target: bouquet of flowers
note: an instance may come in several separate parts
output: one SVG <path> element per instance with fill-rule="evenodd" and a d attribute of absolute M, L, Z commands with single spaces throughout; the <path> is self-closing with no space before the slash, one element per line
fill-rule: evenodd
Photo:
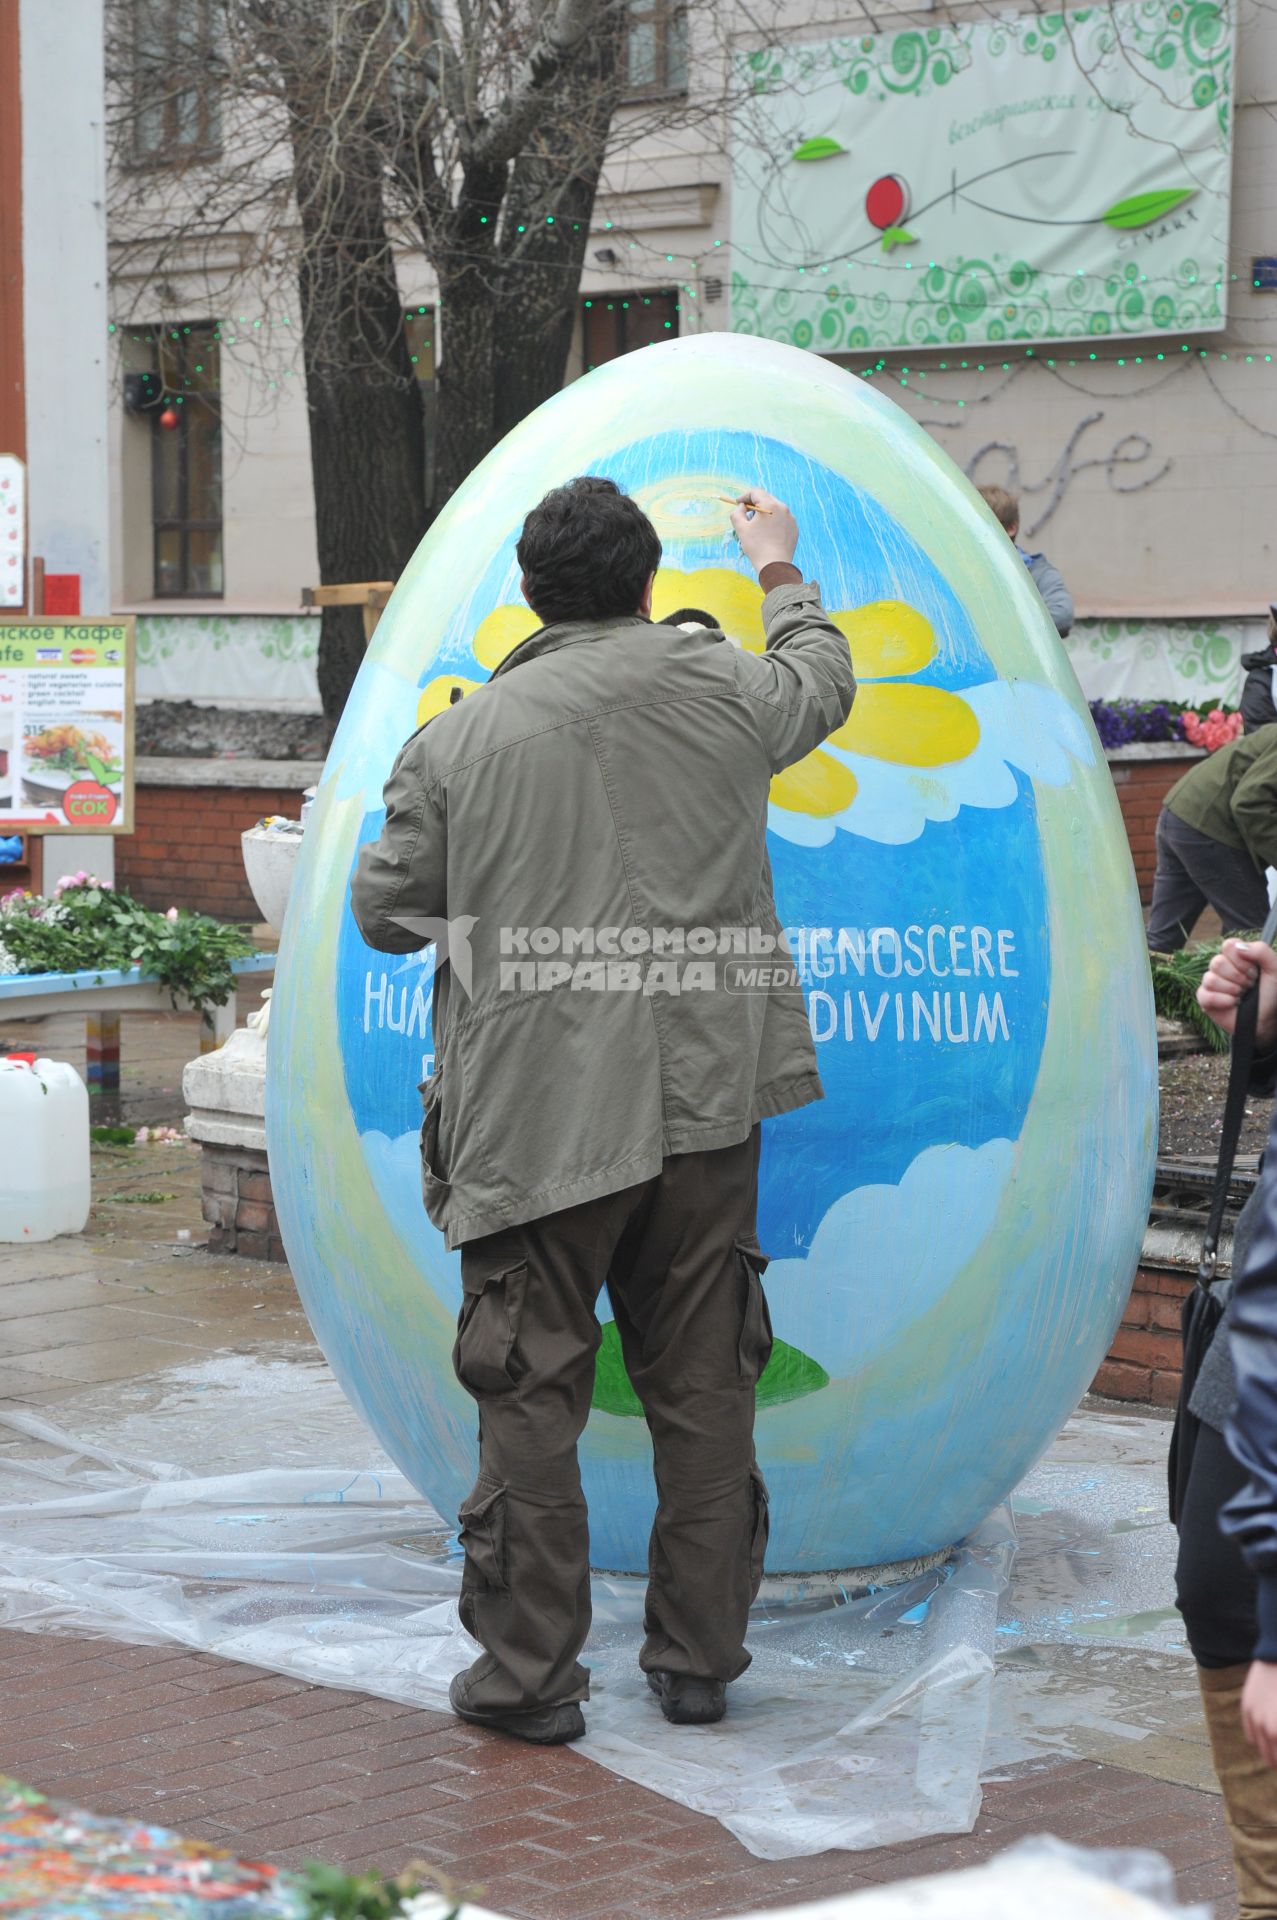
<path fill-rule="evenodd" d="M 1188 709 L 1182 716 L 1184 738 L 1190 744 L 1203 747 L 1212 753 L 1237 738 L 1242 732 L 1241 713 L 1228 711 L 1221 707 L 1217 707 L 1202 716 Z"/>

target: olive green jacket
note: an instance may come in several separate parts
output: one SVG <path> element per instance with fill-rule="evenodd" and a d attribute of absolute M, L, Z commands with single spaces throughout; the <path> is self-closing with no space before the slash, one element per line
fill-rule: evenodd
<path fill-rule="evenodd" d="M 1277 866 L 1277 725 L 1269 724 L 1239 738 L 1195 765 L 1167 794 L 1165 806 L 1183 822 L 1224 845 L 1247 852 L 1260 870 Z"/>
<path fill-rule="evenodd" d="M 847 640 L 825 615 L 814 585 L 777 586 L 764 600 L 765 654 L 742 651 L 713 630 L 654 625 L 640 616 L 545 627 L 518 647 L 484 686 L 422 727 L 403 747 L 385 788 L 386 820 L 379 840 L 360 850 L 351 903 L 365 941 L 382 951 L 412 952 L 433 936 L 419 922 L 450 920 L 448 965 L 436 968 L 433 1016 L 435 1071 L 424 1087 L 423 1184 L 428 1212 L 453 1246 L 654 1177 L 667 1155 L 735 1145 L 760 1121 L 822 1097 L 805 1007 L 777 922 L 764 834 L 771 776 L 812 751 L 848 714 L 856 691 Z"/>

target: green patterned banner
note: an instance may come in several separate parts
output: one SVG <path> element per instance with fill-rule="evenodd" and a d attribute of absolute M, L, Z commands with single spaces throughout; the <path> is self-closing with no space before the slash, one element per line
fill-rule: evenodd
<path fill-rule="evenodd" d="M 1227 9 L 1212 0 L 1145 2 L 772 48 L 741 57 L 750 95 L 735 119 L 732 186 L 733 328 L 825 352 L 1208 331 L 1224 326 L 1229 201 L 1233 28 Z"/>

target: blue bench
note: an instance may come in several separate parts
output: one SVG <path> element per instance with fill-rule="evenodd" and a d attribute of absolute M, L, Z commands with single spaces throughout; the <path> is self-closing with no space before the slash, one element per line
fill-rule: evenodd
<path fill-rule="evenodd" d="M 122 1012 L 192 1012 L 191 1004 L 179 995 L 176 1004 L 166 985 L 137 968 L 0 976 L 0 1015 L 37 1018 L 67 1012 L 83 1012 L 86 1022 L 86 1076 L 91 1091 L 116 1092 L 119 1087 L 119 1020 Z M 210 1052 L 223 1044 L 237 1025 L 234 996 L 224 1006 L 206 1009 L 202 1015 L 201 1052 Z M 268 976 L 274 972 L 275 953 L 260 953 L 231 962 L 236 976 Z"/>

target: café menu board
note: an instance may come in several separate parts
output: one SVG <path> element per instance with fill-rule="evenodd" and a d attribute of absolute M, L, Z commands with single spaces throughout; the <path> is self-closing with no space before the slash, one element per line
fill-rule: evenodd
<path fill-rule="evenodd" d="M 133 688 L 134 620 L 35 617 L 0 620 L 0 833 L 125 833 L 133 831 Z"/>

